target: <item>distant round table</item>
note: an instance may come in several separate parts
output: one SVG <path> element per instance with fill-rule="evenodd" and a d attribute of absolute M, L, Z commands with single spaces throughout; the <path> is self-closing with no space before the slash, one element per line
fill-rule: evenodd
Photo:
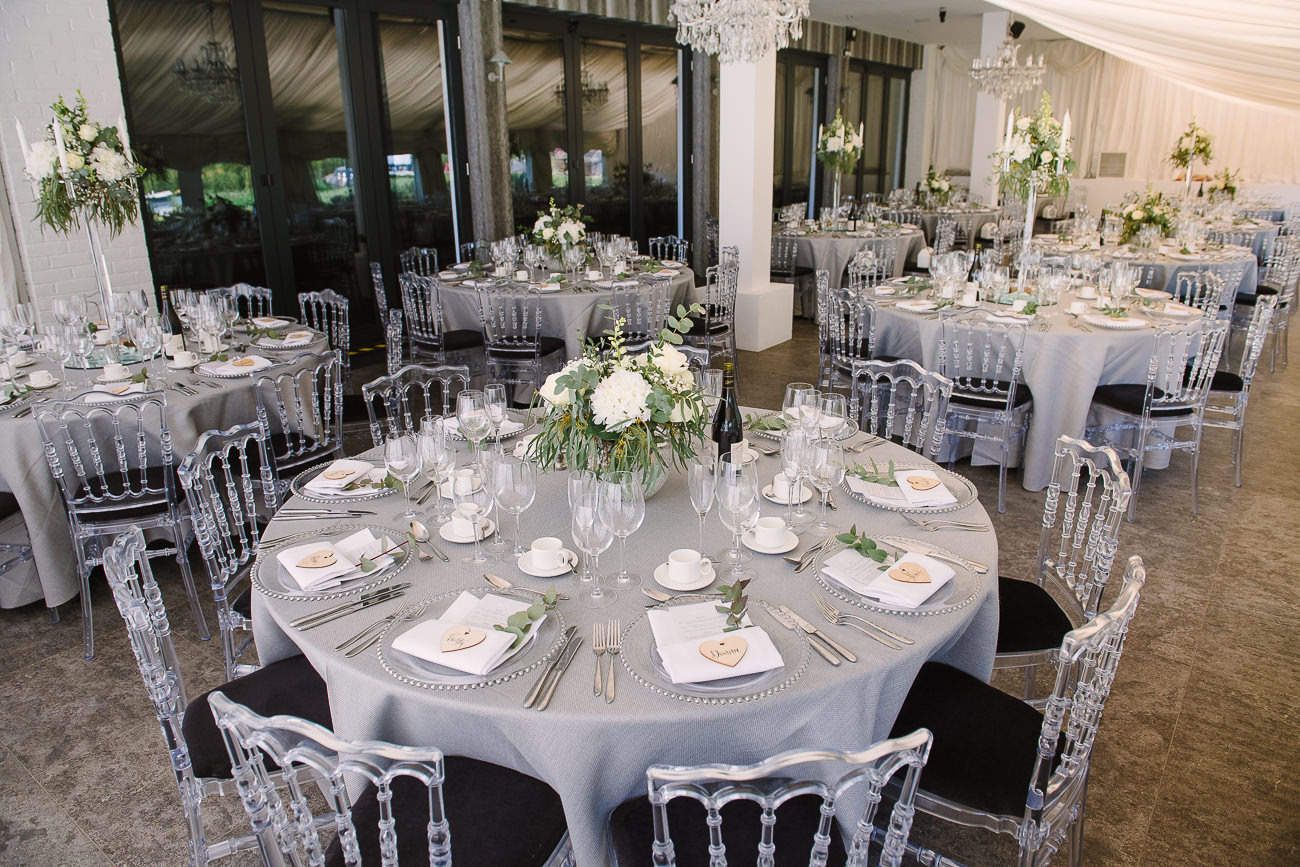
<path fill-rule="evenodd" d="M 956 207 L 922 211 L 922 225 L 927 243 L 933 245 L 938 221 L 941 216 L 950 214 L 967 225 L 971 239 L 978 238 L 985 224 L 995 221 L 1002 215 L 1002 208 L 986 207 L 976 207 L 958 208 Z"/>
<path fill-rule="evenodd" d="M 827 270 L 831 288 L 842 287 L 846 267 L 858 251 L 870 246 L 877 247 L 883 238 L 877 230 L 866 230 L 846 232 L 807 232 L 801 229 L 796 231 L 797 241 L 797 266 L 810 268 L 815 271 Z M 916 255 L 925 245 L 925 237 L 919 227 L 904 225 L 900 229 L 896 254 L 891 276 L 902 276 L 906 261 L 915 261 Z M 785 227 L 773 226 L 774 233 L 786 231 Z"/>
<path fill-rule="evenodd" d="M 1059 262 L 1075 254 L 1095 253 L 1107 261 L 1120 261 L 1149 271 L 1143 287 L 1171 292 L 1176 287 L 1178 275 L 1184 272 L 1212 271 L 1222 276 L 1240 274 L 1236 294 L 1255 295 L 1259 268 L 1254 252 L 1248 248 L 1231 246 L 1203 249 L 1193 253 L 1182 254 L 1176 247 L 1166 245 L 1152 249 L 1142 249 L 1123 245 L 1112 247 L 1089 245 L 1060 244 L 1049 236 L 1036 236 L 1033 245 L 1042 251 L 1046 259 Z"/>

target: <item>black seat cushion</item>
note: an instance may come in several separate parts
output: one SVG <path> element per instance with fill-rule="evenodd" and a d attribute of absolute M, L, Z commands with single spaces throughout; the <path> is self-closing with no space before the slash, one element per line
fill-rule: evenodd
<path fill-rule="evenodd" d="M 1012 384 L 1008 381 L 995 381 L 994 385 L 1001 394 L 985 393 L 954 389 L 949 403 L 984 409 L 997 409 L 1005 406 L 1006 402 L 1005 394 Z M 1032 393 L 1027 384 L 1019 383 L 1017 385 L 1013 408 L 1018 408 L 1032 401 Z"/>
<path fill-rule="evenodd" d="M 77 507 L 89 520 L 106 519 L 118 520 L 143 518 L 165 512 L 167 508 L 166 498 L 161 491 L 166 482 L 162 467 L 148 466 L 144 477 L 147 487 L 160 492 L 145 495 L 138 500 L 115 502 L 111 500 L 81 504 Z M 77 486 L 73 498 L 79 500 L 88 496 L 104 497 L 109 494 L 121 494 L 128 486 L 140 491 L 140 477 L 138 471 L 131 471 L 128 478 L 118 471 L 105 473 L 102 485 L 99 476 L 93 475 Z M 170 468 L 172 489 L 179 495 L 181 490 L 174 471 Z"/>
<path fill-rule="evenodd" d="M 446 778 L 443 788 L 443 799 L 450 828 L 452 856 L 457 867 L 525 867 L 544 864 L 567 830 L 560 798 L 546 783 L 513 770 L 470 758 L 448 756 L 445 762 Z M 394 780 L 392 805 L 400 864 L 428 864 L 427 824 L 429 817 L 427 786 L 412 777 L 400 777 Z M 370 784 L 353 804 L 352 815 L 363 865 L 379 865 L 377 788 Z M 326 851 L 326 864 L 341 867 L 345 862 L 336 838 Z"/>
<path fill-rule="evenodd" d="M 708 333 L 717 334 L 725 332 L 729 329 L 730 325 L 725 317 L 724 312 L 719 306 L 713 305 L 710 311 L 710 318 L 708 328 Z M 686 336 L 698 336 L 705 333 L 705 319 L 703 314 L 693 313 L 686 316 L 693 326 Z"/>
<path fill-rule="evenodd" d="M 200 777 L 230 778 L 232 772 L 229 758 L 208 702 L 211 692 L 219 690 L 229 698 L 264 716 L 288 713 L 332 728 L 326 685 L 305 657 L 300 655 L 269 664 L 252 673 L 231 681 L 194 699 L 185 710 L 182 728 L 189 750 L 194 773 Z"/>
<path fill-rule="evenodd" d="M 484 342 L 483 336 L 480 331 L 469 329 L 459 329 L 446 332 L 443 336 L 443 342 L 444 350 L 451 352 L 456 352 L 483 346 Z"/>
<path fill-rule="evenodd" d="M 247 618 L 251 619 L 251 588 L 247 587 L 230 602 L 231 609 Z"/>
<path fill-rule="evenodd" d="M 532 348 L 511 348 L 489 347 L 489 351 L 492 356 L 507 359 L 515 358 L 524 359 L 531 358 L 534 354 Z M 558 351 L 564 351 L 565 343 L 563 339 L 554 337 L 543 336 L 539 338 L 540 348 L 540 355 L 544 357 Z"/>
<path fill-rule="evenodd" d="M 926 662 L 918 673 L 889 736 L 898 737 L 925 726 L 934 736 L 932 749 L 921 779 L 921 788 L 933 795 L 990 813 L 1020 817 L 1024 812 L 1044 716 L 1034 708 L 964 672 L 942 663 Z M 1063 747 L 1058 740 L 1057 761 Z"/>
<path fill-rule="evenodd" d="M 1236 373 L 1225 370 L 1216 370 L 1211 380 L 1210 391 L 1221 392 L 1241 392 L 1244 388 L 1244 380 Z M 1191 380 L 1192 370 L 1190 365 L 1186 368 L 1184 380 L 1185 385 Z"/>
<path fill-rule="evenodd" d="M 788 272 L 774 270 L 770 271 L 770 278 L 776 282 L 783 282 L 794 281 L 814 275 L 815 271 L 813 268 L 805 266 L 795 266 L 792 274 Z"/>
<path fill-rule="evenodd" d="M 1048 592 L 1033 581 L 1020 580 L 999 576 L 999 622 L 996 652 L 1001 653 L 1044 651 L 1059 647 L 1064 636 L 1072 627 L 1068 618 Z"/>
<path fill-rule="evenodd" d="M 788 801 L 777 810 L 775 864 L 781 867 L 807 864 L 820 816 L 821 799 L 814 795 L 804 795 Z M 610 820 L 611 840 L 618 867 L 652 864 L 651 849 L 654 838 L 652 812 L 648 797 L 643 796 L 626 801 L 615 809 Z M 678 797 L 668 803 L 669 829 L 679 867 L 706 867 L 709 863 L 707 814 L 703 805 L 689 797 Z M 752 801 L 733 801 L 722 809 L 722 835 L 729 863 L 750 864 L 755 862 L 761 827 L 761 808 Z M 847 859 L 837 828 L 831 832 L 829 865 L 843 865 Z"/>
<path fill-rule="evenodd" d="M 1146 391 L 1146 386 L 1142 384 L 1113 384 L 1096 387 L 1092 402 L 1136 416 L 1142 415 Z M 1188 410 L 1180 408 L 1156 408 L 1151 411 L 1152 418 L 1164 418 L 1189 415 Z M 1156 387 L 1153 392 L 1153 401 L 1164 397 L 1165 392 Z"/>

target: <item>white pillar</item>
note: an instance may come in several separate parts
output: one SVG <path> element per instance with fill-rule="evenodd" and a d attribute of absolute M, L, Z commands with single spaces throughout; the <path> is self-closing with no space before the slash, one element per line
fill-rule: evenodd
<path fill-rule="evenodd" d="M 719 182 L 719 245 L 739 247 L 740 255 L 740 290 L 769 284 L 771 231 L 776 70 L 776 51 L 770 49 L 758 63 L 721 63 L 720 71 L 718 178 Z"/>
<path fill-rule="evenodd" d="M 993 177 L 993 160 L 989 157 L 1000 145 L 1005 132 L 1006 104 L 979 90 L 976 97 L 971 163 L 971 193 L 989 204 L 996 203 L 997 185 Z M 999 47 L 1006 37 L 1009 21 L 1007 12 L 983 13 L 982 19 L 980 53 L 982 57 L 995 57 Z"/>

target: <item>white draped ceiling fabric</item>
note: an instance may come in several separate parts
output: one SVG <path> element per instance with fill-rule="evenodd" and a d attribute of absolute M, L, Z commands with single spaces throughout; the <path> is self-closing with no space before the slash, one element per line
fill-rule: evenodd
<path fill-rule="evenodd" d="M 1222 0 L 1069 0 L 989 0 L 995 5 L 1030 19 L 1067 36 L 1190 87 L 1241 102 L 1300 112 L 1300 4 L 1293 0 L 1251 0 L 1245 3 Z"/>

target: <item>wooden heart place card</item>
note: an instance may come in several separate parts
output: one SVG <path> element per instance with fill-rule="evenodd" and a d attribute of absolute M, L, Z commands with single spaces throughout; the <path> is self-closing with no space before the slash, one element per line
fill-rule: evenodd
<path fill-rule="evenodd" d="M 699 645 L 699 652 L 708 660 L 733 668 L 744 658 L 748 649 L 748 643 L 742 636 L 732 635 L 720 640 L 711 640 L 703 642 Z"/>
<path fill-rule="evenodd" d="M 903 496 L 910 507 L 938 507 L 955 504 L 958 500 L 948 489 L 935 471 L 928 469 L 900 469 L 895 471 L 895 479 Z"/>
<path fill-rule="evenodd" d="M 440 643 L 440 652 L 447 653 L 468 649 L 480 644 L 486 639 L 487 633 L 482 629 L 475 629 L 462 625 L 455 625 L 448 628 L 443 632 Z"/>
<path fill-rule="evenodd" d="M 718 611 L 716 601 L 663 606 L 647 611 L 647 617 L 662 670 L 674 684 L 699 683 L 756 674 L 783 667 L 781 654 L 763 629 L 753 625 L 749 615 L 745 615 L 741 628 L 727 631 L 727 615 Z"/>

